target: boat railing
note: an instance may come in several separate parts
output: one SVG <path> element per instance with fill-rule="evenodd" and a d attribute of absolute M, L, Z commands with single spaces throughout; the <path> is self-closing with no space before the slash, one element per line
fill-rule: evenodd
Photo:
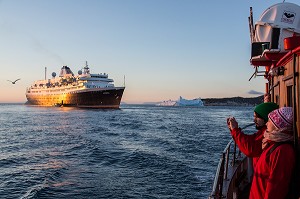
<path fill-rule="evenodd" d="M 237 152 L 237 148 L 235 143 L 233 139 L 231 139 L 227 145 L 222 153 L 217 169 L 213 185 L 213 188 L 210 196 L 209 199 L 219 199 L 224 198 L 223 193 L 223 184 L 224 180 L 228 180 L 228 172 L 229 166 L 233 167 L 240 161 L 237 161 L 237 157 L 241 157 L 241 153 L 239 149 Z"/>

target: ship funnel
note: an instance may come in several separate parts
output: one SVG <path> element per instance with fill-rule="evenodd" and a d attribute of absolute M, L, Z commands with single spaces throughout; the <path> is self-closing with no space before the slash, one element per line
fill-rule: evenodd
<path fill-rule="evenodd" d="M 71 70 L 68 66 L 63 66 L 61 69 L 59 77 L 60 75 L 60 77 L 67 76 L 74 76 L 73 72 Z"/>

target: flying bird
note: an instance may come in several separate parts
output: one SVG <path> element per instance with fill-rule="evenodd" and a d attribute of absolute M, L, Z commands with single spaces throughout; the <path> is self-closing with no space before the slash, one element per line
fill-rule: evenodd
<path fill-rule="evenodd" d="M 14 84 L 19 80 L 21 79 L 16 79 L 15 81 L 7 80 L 8 81 L 12 83 L 13 84 Z"/>

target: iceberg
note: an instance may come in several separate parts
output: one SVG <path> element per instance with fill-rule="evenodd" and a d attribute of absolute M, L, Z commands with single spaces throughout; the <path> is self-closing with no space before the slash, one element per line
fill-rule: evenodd
<path fill-rule="evenodd" d="M 169 100 L 163 101 L 157 104 L 159 106 L 204 106 L 203 102 L 202 102 L 201 98 L 197 98 L 189 100 L 188 99 L 184 99 L 181 95 L 177 101 L 173 100 Z"/>
<path fill-rule="evenodd" d="M 180 96 L 178 101 L 177 102 L 177 106 L 203 106 L 203 103 L 201 99 L 200 98 L 192 99 L 193 100 L 184 99 L 184 98 Z"/>

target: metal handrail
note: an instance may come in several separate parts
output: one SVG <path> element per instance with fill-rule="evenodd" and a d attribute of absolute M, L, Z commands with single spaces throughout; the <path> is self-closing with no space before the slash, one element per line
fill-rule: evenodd
<path fill-rule="evenodd" d="M 223 153 L 222 155 L 222 159 L 221 157 L 218 165 L 217 170 L 214 181 L 212 194 L 211 195 L 209 198 L 222 198 L 223 181 L 224 167 L 224 163 L 225 157 Z"/>
<path fill-rule="evenodd" d="M 220 199 L 224 196 L 222 194 L 223 184 L 223 180 L 227 180 L 228 169 L 229 165 L 230 157 L 230 153 L 231 145 L 234 141 L 235 140 L 231 139 L 225 148 L 223 152 L 218 165 L 217 170 L 214 181 L 213 188 L 211 195 L 209 198 L 213 198 Z M 233 159 L 232 161 L 232 165 L 233 167 L 236 161 L 236 150 L 234 150 L 232 155 Z"/>
<path fill-rule="evenodd" d="M 232 154 L 232 158 L 231 165 L 233 167 L 237 161 L 237 157 L 236 154 L 238 153 L 239 158 L 241 155 L 241 151 L 237 148 L 236 144 L 233 139 L 231 139 L 226 146 L 223 152 L 218 165 L 217 170 L 215 177 L 212 191 L 210 196 L 209 199 L 219 199 L 223 198 L 222 192 L 223 186 L 223 180 L 227 180 L 228 170 L 230 158 L 230 154 L 231 144 L 234 143 L 234 149 Z M 251 126 L 255 125 L 256 124 L 252 123 L 241 128 L 242 130 Z"/>

